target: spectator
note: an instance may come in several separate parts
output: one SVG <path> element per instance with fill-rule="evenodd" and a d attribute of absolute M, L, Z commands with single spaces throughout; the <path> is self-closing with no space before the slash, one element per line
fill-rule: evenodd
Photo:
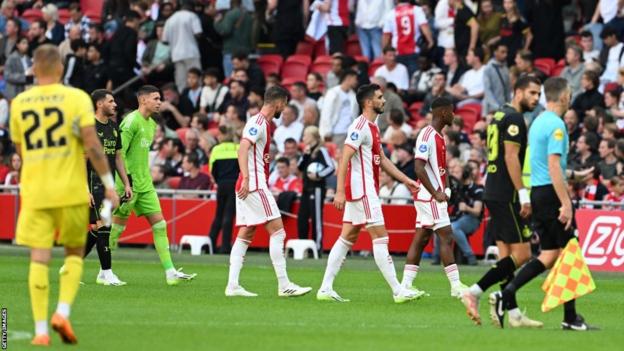
<path fill-rule="evenodd" d="M 384 24 L 384 18 L 392 9 L 393 1 L 389 0 L 363 0 L 358 2 L 355 18 L 355 23 L 362 54 L 371 62 L 376 58 L 381 56 L 382 44 L 382 28 Z"/>
<path fill-rule="evenodd" d="M 238 153 L 239 145 L 233 141 L 235 137 L 233 128 L 225 126 L 219 126 L 217 135 L 218 143 L 212 150 L 210 155 L 209 166 L 213 178 L 217 186 L 217 198 L 216 213 L 210 231 L 210 237 L 216 250 L 217 241 L 219 233 L 222 229 L 222 239 L 218 252 L 224 254 L 230 253 L 231 247 L 231 238 L 235 212 L 235 201 L 236 197 L 235 186 L 240 171 L 238 163 Z"/>
<path fill-rule="evenodd" d="M 81 39 L 80 27 L 76 25 L 70 28 L 68 36 L 65 36 L 65 39 L 59 45 L 59 51 L 63 60 L 70 54 L 74 52 L 71 49 L 71 41 Z"/>
<path fill-rule="evenodd" d="M 7 20 L 5 25 L 6 31 L 6 35 L 0 35 L 0 65 L 4 66 L 7 59 L 14 50 L 15 47 L 19 38 L 20 32 L 21 31 L 20 22 L 16 19 L 11 18 Z"/>
<path fill-rule="evenodd" d="M 512 0 L 503 0 L 503 6 L 505 13 L 501 21 L 500 33 L 498 37 L 492 39 L 488 44 L 492 45 L 497 39 L 508 48 L 507 62 L 509 66 L 513 65 L 517 52 L 521 50 L 521 49 L 528 50 L 533 40 L 533 34 L 527 23 L 523 20 L 517 7 L 516 1 Z"/>
<path fill-rule="evenodd" d="M 417 70 L 418 54 L 422 52 L 418 41 L 424 36 L 426 43 L 426 49 L 428 50 L 433 47 L 434 43 L 427 19 L 421 6 L 412 5 L 409 0 L 398 0 L 397 6 L 388 12 L 384 21 L 382 45 L 385 47 L 392 47 L 398 52 L 397 61 L 406 67 L 409 78 Z M 408 88 L 398 88 L 404 91 Z"/>
<path fill-rule="evenodd" d="M 599 170 L 595 169 L 592 177 L 587 178 L 584 183 L 585 186 L 582 192 L 582 199 L 588 201 L 601 201 L 610 193 L 606 186 L 601 183 L 599 179 L 600 175 Z M 589 209 L 601 209 L 601 205 L 586 204 L 580 207 L 582 208 Z"/>
<path fill-rule="evenodd" d="M 431 91 L 433 78 L 436 73 L 441 72 L 440 68 L 433 66 L 432 61 L 426 56 L 422 55 L 417 58 L 418 66 L 418 70 L 415 71 L 411 77 L 410 86 L 408 93 L 410 97 L 415 99 L 417 101 L 422 101 L 428 92 Z"/>
<path fill-rule="evenodd" d="M 600 79 L 601 84 L 604 84 L 617 81 L 617 76 L 618 68 L 624 65 L 624 60 L 622 60 L 624 52 L 624 44 L 618 40 L 617 35 L 613 28 L 609 27 L 605 27 L 601 32 L 600 36 L 608 53 L 606 56 L 606 60 L 600 62 L 604 68 L 605 67 L 604 71 Z"/>
<path fill-rule="evenodd" d="M 619 101 L 623 91 L 621 87 L 617 86 L 616 87 L 606 90 L 604 96 L 604 105 L 606 108 L 608 113 L 612 116 L 617 118 L 622 112 L 620 109 Z"/>
<path fill-rule="evenodd" d="M 112 83 L 108 75 L 108 68 L 101 56 L 100 47 L 93 43 L 88 45 L 86 57 L 87 60 L 85 68 L 85 78 L 83 83 L 84 91 L 91 92 L 97 89 L 103 89 L 112 90 Z"/>
<path fill-rule="evenodd" d="M 454 24 L 454 37 L 455 49 L 459 57 L 465 57 L 468 53 L 468 51 L 476 48 L 479 44 L 479 25 L 473 11 L 465 5 L 464 0 L 449 0 L 449 6 L 453 7 L 455 11 Z"/>
<path fill-rule="evenodd" d="M 232 59 L 232 64 L 233 70 L 243 70 L 247 73 L 248 79 L 248 87 L 251 89 L 260 88 L 264 88 L 266 84 L 264 74 L 258 65 L 255 63 L 250 62 L 247 51 L 238 51 L 233 54 Z"/>
<path fill-rule="evenodd" d="M 18 153 L 13 153 L 10 158 L 10 167 L 9 171 L 4 179 L 4 186 L 13 185 L 19 185 L 20 181 L 21 170 L 22 164 L 22 159 Z"/>
<path fill-rule="evenodd" d="M 28 31 L 29 45 L 29 56 L 33 57 L 33 53 L 36 48 L 44 44 L 48 44 L 52 43 L 51 40 L 46 37 L 46 24 L 44 20 L 37 20 L 32 22 L 30 27 Z"/>
<path fill-rule="evenodd" d="M 302 123 L 298 121 L 297 117 L 299 113 L 297 106 L 289 105 L 283 110 L 281 120 L 281 124 L 275 131 L 273 137 L 279 152 L 282 153 L 284 152 L 284 140 L 291 138 L 298 142 L 300 141 L 304 127 Z"/>
<path fill-rule="evenodd" d="M 309 1 L 295 0 L 268 0 L 267 14 L 275 11 L 274 18 L 273 38 L 275 42 L 278 51 L 284 59 L 289 56 L 295 53 L 298 42 L 304 39 L 305 32 L 304 23 L 307 23 L 307 15 L 309 11 Z"/>
<path fill-rule="evenodd" d="M 339 53 L 332 55 L 332 59 L 331 63 L 332 65 L 330 70 L 327 74 L 326 81 L 326 91 L 340 84 L 340 77 L 344 69 L 346 68 L 344 62 L 344 57 Z"/>
<path fill-rule="evenodd" d="M 470 143 L 472 146 L 471 155 L 470 159 L 475 160 L 480 163 L 485 159 L 486 154 L 486 147 L 487 141 L 486 132 L 483 130 L 474 128 L 472 132 L 469 137 Z"/>
<path fill-rule="evenodd" d="M 599 59 L 600 52 L 594 48 L 594 41 L 592 33 L 588 31 L 582 31 L 580 34 L 581 38 L 580 45 L 583 51 L 583 61 L 588 62 L 594 61 L 598 61 Z"/>
<path fill-rule="evenodd" d="M 238 108 L 234 105 L 229 105 L 226 109 L 225 114 L 218 120 L 219 126 L 226 125 L 234 128 L 236 137 L 235 141 L 239 141 L 242 134 L 242 129 L 244 128 L 245 114 L 242 110 Z"/>
<path fill-rule="evenodd" d="M 179 139 L 166 139 L 163 144 L 164 153 L 166 157 L 165 164 L 165 175 L 168 177 L 182 176 L 183 174 L 182 164 L 184 153 L 184 146 Z"/>
<path fill-rule="evenodd" d="M 564 55 L 564 40 L 565 38 L 563 20 L 563 5 L 570 0 L 555 0 L 551 1 L 531 0 L 525 1 L 525 9 L 526 19 L 530 26 L 531 33 L 548 33 L 548 35 L 535 35 L 531 43 L 531 51 L 538 57 L 548 57 L 557 60 L 561 59 Z"/>
<path fill-rule="evenodd" d="M 78 39 L 71 42 L 72 54 L 70 54 L 66 57 L 64 66 L 65 70 L 63 77 L 63 83 L 66 85 L 81 89 L 84 89 L 86 73 L 86 60 L 87 46 L 83 39 Z"/>
<path fill-rule="evenodd" d="M 14 50 L 8 57 L 5 65 L 4 76 L 6 82 L 5 95 L 10 101 L 20 93 L 24 91 L 26 86 L 33 75 L 32 70 L 32 63 L 31 59 L 28 55 L 28 46 L 29 46 L 27 38 L 21 36 L 17 42 Z"/>
<path fill-rule="evenodd" d="M 581 129 L 579 124 L 579 120 L 577 112 L 573 109 L 569 109 L 564 116 L 564 120 L 568 134 L 570 142 L 570 147 L 574 146 L 581 134 Z"/>
<path fill-rule="evenodd" d="M 378 127 L 382 133 L 386 131 L 388 127 L 389 122 L 390 114 L 392 110 L 398 110 L 404 120 L 408 119 L 403 107 L 403 102 L 400 96 L 392 90 L 387 88 L 387 84 L 386 80 L 382 77 L 375 77 L 371 79 L 371 83 L 379 85 L 380 89 L 383 93 L 383 96 L 385 100 L 384 112 L 380 114 L 377 120 Z"/>
<path fill-rule="evenodd" d="M 459 200 L 457 217 L 451 222 L 453 237 L 466 260 L 469 265 L 477 265 L 477 260 L 468 241 L 468 236 L 475 232 L 479 227 L 481 222 L 483 211 L 483 195 L 484 187 L 476 183 L 474 176 L 474 168 L 469 164 L 463 167 L 461 178 L 462 185 Z M 433 262 L 439 262 L 439 238 L 436 236 L 434 240 L 435 244 L 435 248 L 433 258 Z"/>
<path fill-rule="evenodd" d="M 340 85 L 328 90 L 325 97 L 321 108 L 319 129 L 322 138 L 333 141 L 340 148 L 342 148 L 345 140 L 348 127 L 359 112 L 354 90 L 357 86 L 357 74 L 351 70 L 346 70 L 342 73 Z"/>
<path fill-rule="evenodd" d="M 152 38 L 154 35 L 155 23 L 149 15 L 149 11 L 150 9 L 148 3 L 143 1 L 136 1 L 131 3 L 130 10 L 135 12 L 140 15 L 139 23 L 140 21 L 139 32 L 145 33 L 146 38 Z"/>
<path fill-rule="evenodd" d="M 89 27 L 91 23 L 90 19 L 82 13 L 81 8 L 79 3 L 71 3 L 69 7 L 70 16 L 70 20 L 65 24 L 65 38 L 69 37 L 69 32 L 73 26 L 79 26 L 80 30 L 80 36 L 85 42 L 89 42 Z"/>
<path fill-rule="evenodd" d="M 449 0 L 441 0 L 437 2 L 434 12 L 435 12 L 435 27 L 438 33 L 437 44 L 444 49 L 452 49 L 455 47 L 454 32 L 454 20 L 456 13 L 455 7 L 449 5 Z"/>
<path fill-rule="evenodd" d="M 383 134 L 382 143 L 389 143 L 394 132 L 397 131 L 401 131 L 407 136 L 412 136 L 413 130 L 411 126 L 405 122 L 404 116 L 401 110 L 391 109 L 389 116 L 389 125 Z"/>
<path fill-rule="evenodd" d="M 11 20 L 15 20 L 19 24 L 19 28 L 23 30 L 27 30 L 30 24 L 25 20 L 21 18 L 15 17 L 16 12 L 17 14 L 15 0 L 4 0 L 2 3 L 0 11 L 1 11 L 0 16 L 0 34 L 5 35 L 6 33 L 6 27 L 7 23 Z"/>
<path fill-rule="evenodd" d="M 592 133 L 584 132 L 579 138 L 576 144 L 576 154 L 573 154 L 569 167 L 574 170 L 584 169 L 596 166 L 600 161 L 600 157 L 597 152 L 598 150 L 598 138 Z"/>
<path fill-rule="evenodd" d="M 446 68 L 446 83 L 447 89 L 457 84 L 460 80 L 463 75 L 466 71 L 466 68 L 460 62 L 457 56 L 457 52 L 452 48 L 448 48 L 450 49 L 446 49 L 443 58 L 443 62 Z"/>
<path fill-rule="evenodd" d="M 160 109 L 160 116 L 168 128 L 174 131 L 180 128 L 187 128 L 190 124 L 191 116 L 182 114 L 180 110 L 180 96 L 174 83 L 167 83 L 161 87 L 163 99 Z"/>
<path fill-rule="evenodd" d="M 348 29 L 350 25 L 350 21 L 349 0 L 321 0 L 317 8 L 322 13 L 326 14 L 327 28 L 327 36 L 329 43 L 329 54 L 332 55 L 339 52 L 344 53 L 348 35 Z"/>
<path fill-rule="evenodd" d="M 501 27 L 502 14 L 494 10 L 492 0 L 482 0 L 480 6 L 480 10 L 477 19 L 479 26 L 479 38 L 481 43 L 490 46 L 499 40 L 499 38 Z"/>
<path fill-rule="evenodd" d="M 229 89 L 228 94 L 226 98 L 226 102 L 222 105 L 224 109 L 231 105 L 235 106 L 239 111 L 246 111 L 249 107 L 249 102 L 247 96 L 247 90 L 245 85 L 243 82 L 235 80 L 231 80 L 229 84 Z"/>
<path fill-rule="evenodd" d="M 165 166 L 161 165 L 153 165 L 150 170 L 151 175 L 152 179 L 155 189 L 170 189 L 168 182 L 167 183 L 165 173 L 166 169 Z"/>
<path fill-rule="evenodd" d="M 317 126 L 318 128 L 319 122 L 319 111 L 317 107 L 308 105 L 304 108 L 304 112 L 303 123 L 304 127 L 313 126 Z"/>
<path fill-rule="evenodd" d="M 215 18 L 215 30 L 220 34 L 223 39 L 223 68 L 225 76 L 228 77 L 231 75 L 233 69 L 232 64 L 232 54 L 238 51 L 247 50 L 252 47 L 252 30 L 253 20 L 251 16 L 241 5 L 240 0 L 231 0 L 231 7 L 224 15 L 218 14 Z"/>
<path fill-rule="evenodd" d="M 175 70 L 175 81 L 176 85 L 180 91 L 184 87 L 187 73 L 190 68 L 201 68 L 200 55 L 197 39 L 202 33 L 201 23 L 198 16 L 192 10 L 192 0 L 182 0 L 182 8 L 176 12 L 166 21 L 163 32 L 163 39 L 171 47 L 171 60 L 174 64 Z"/>
<path fill-rule="evenodd" d="M 171 65 L 171 50 L 169 45 L 163 41 L 164 22 L 156 22 L 155 29 L 156 37 L 148 42 L 141 59 L 141 70 L 144 76 L 148 77 L 148 81 L 159 86 L 173 80 L 173 69 Z"/>
<path fill-rule="evenodd" d="M 316 101 L 311 98 L 307 96 L 307 91 L 306 84 L 302 82 L 295 82 L 290 89 L 291 98 L 288 104 L 295 106 L 298 112 L 297 121 L 303 124 L 304 109 L 305 111 L 306 106 L 311 106 L 316 107 Z"/>
<path fill-rule="evenodd" d="M 327 178 L 333 175 L 335 170 L 334 162 L 327 149 L 323 146 L 318 127 L 314 126 L 307 126 L 303 134 L 304 151 L 297 164 L 298 170 L 302 173 L 303 183 L 303 190 L 301 196 L 301 203 L 297 220 L 299 239 L 308 239 L 310 219 L 312 226 L 312 237 L 315 241 L 319 250 L 322 246 L 323 230 L 323 207 L 327 190 Z M 319 163 L 322 168 L 315 174 L 310 174 L 307 172 L 309 165 L 314 162 Z"/>
<path fill-rule="evenodd" d="M 302 184 L 302 180 L 295 175 L 291 173 L 290 168 L 290 160 L 285 157 L 281 157 L 276 160 L 276 167 L 278 176 L 272 184 L 269 184 L 271 192 L 276 196 L 283 192 L 288 192 L 286 191 L 294 192 L 301 195 L 303 185 Z"/>
<path fill-rule="evenodd" d="M 411 179 L 416 179 L 415 167 L 414 152 L 413 150 L 414 146 L 408 143 L 404 143 L 397 146 L 397 150 L 396 157 L 397 155 L 397 160 L 395 164 L 398 169 Z"/>
<path fill-rule="evenodd" d="M 614 206 L 610 205 L 604 206 L 603 209 L 608 210 L 624 210 L 624 176 L 620 176 L 622 175 L 611 178 L 610 183 L 611 189 L 612 191 L 606 196 L 602 199 L 607 202 L 612 202 L 618 204 Z"/>
<path fill-rule="evenodd" d="M 485 67 L 483 64 L 484 55 L 483 50 L 479 47 L 469 50 L 466 59 L 468 64 L 471 68 L 462 77 L 459 83 L 449 89 L 448 92 L 453 96 L 455 100 L 459 101 L 461 105 L 473 103 L 480 103 L 484 95 L 484 75 Z"/>
<path fill-rule="evenodd" d="M 494 54 L 486 66 L 484 72 L 484 78 L 483 82 L 484 88 L 484 93 L 482 114 L 487 115 L 498 110 L 502 106 L 510 100 L 511 96 L 511 88 L 509 71 L 506 64 L 508 49 L 503 43 L 499 42 L 493 46 L 494 50 Z"/>
<path fill-rule="evenodd" d="M 58 13 L 58 8 L 54 4 L 50 3 L 41 9 L 42 13 L 43 20 L 45 23 L 45 37 L 51 41 L 54 45 L 58 45 L 64 40 L 65 36 L 65 31 L 64 27 L 58 20 L 59 16 Z"/>
<path fill-rule="evenodd" d="M 116 88 L 135 76 L 134 70 L 136 63 L 138 36 L 137 32 L 139 23 L 139 15 L 134 12 L 129 12 L 124 19 L 124 25 L 117 29 L 111 40 L 110 50 L 109 71 L 109 76 L 111 77 L 113 88 Z"/>
<path fill-rule="evenodd" d="M 184 173 L 179 184 L 178 189 L 189 190 L 210 190 L 211 184 L 210 177 L 204 173 L 200 172 L 200 163 L 198 158 L 195 153 L 191 153 L 184 156 L 182 167 L 185 173 Z M 188 197 L 198 197 L 195 195 L 191 195 Z"/>
<path fill-rule="evenodd" d="M 300 155 L 299 153 L 298 142 L 293 138 L 287 138 L 284 142 L 284 152 L 280 155 L 289 159 L 299 159 Z"/>
<path fill-rule="evenodd" d="M 6 132 L 5 128 L 8 124 L 9 120 L 9 110 L 10 108 L 9 103 L 5 96 L 0 92 L 0 143 L 7 147 L 10 143 L 8 136 L 8 132 Z"/>
<path fill-rule="evenodd" d="M 567 64 L 561 73 L 560 76 L 568 81 L 572 94 L 573 101 L 578 95 L 582 93 L 581 79 L 585 68 L 582 62 L 582 49 L 575 45 L 567 47 L 565 59 Z"/>
<path fill-rule="evenodd" d="M 191 116 L 200 109 L 200 97 L 202 89 L 201 82 L 202 72 L 197 68 L 191 68 L 187 73 L 186 81 L 186 85 L 182 92 L 180 96 L 179 108 L 181 113 L 185 116 Z"/>
<path fill-rule="evenodd" d="M 203 81 L 204 85 L 201 92 L 200 103 L 200 110 L 202 113 L 206 113 L 210 115 L 218 111 L 220 111 L 229 91 L 228 87 L 219 82 L 219 71 L 215 68 L 209 68 L 205 71 Z"/>
<path fill-rule="evenodd" d="M 199 147 L 200 135 L 199 130 L 191 128 L 185 134 L 185 142 L 186 147 L 185 154 L 188 155 L 194 154 L 196 156 L 199 166 L 204 165 L 208 163 L 208 159 L 204 151 Z"/>
<path fill-rule="evenodd" d="M 375 72 L 374 76 L 385 78 L 387 82 L 393 83 L 401 91 L 407 90 L 409 86 L 409 77 L 407 69 L 403 64 L 397 62 L 396 50 L 390 46 L 383 49 L 383 55 L 384 65 L 380 66 Z"/>
<path fill-rule="evenodd" d="M 379 192 L 379 196 L 383 204 L 402 205 L 409 204 L 412 197 L 411 191 L 403 184 L 397 181 L 385 171 L 381 170 L 379 178 L 379 183 L 380 187 Z"/>
<path fill-rule="evenodd" d="M 430 92 L 428 92 L 424 99 L 422 109 L 421 107 L 420 114 L 421 116 L 425 116 L 431 112 L 431 105 L 434 100 L 440 97 L 451 98 L 451 96 L 446 90 L 446 81 L 447 75 L 443 72 L 438 72 L 433 76 L 432 87 Z"/>
<path fill-rule="evenodd" d="M 588 111 L 595 106 L 605 107 L 604 98 L 602 94 L 598 91 L 599 81 L 599 75 L 593 71 L 587 70 L 582 74 L 580 83 L 583 90 L 574 100 L 571 107 L 575 110 L 578 117 L 579 123 L 582 123 Z"/>
<path fill-rule="evenodd" d="M 603 181 L 607 181 L 622 173 L 624 166 L 621 162 L 619 162 L 615 155 L 615 149 L 616 143 L 614 139 L 603 139 L 599 145 L 599 155 L 601 159 L 598 163 L 597 167 L 602 177 Z"/>
<path fill-rule="evenodd" d="M 311 72 L 307 74 L 306 84 L 307 96 L 317 102 L 323 94 L 321 88 L 322 83 L 323 85 L 323 79 L 320 73 L 316 72 Z"/>

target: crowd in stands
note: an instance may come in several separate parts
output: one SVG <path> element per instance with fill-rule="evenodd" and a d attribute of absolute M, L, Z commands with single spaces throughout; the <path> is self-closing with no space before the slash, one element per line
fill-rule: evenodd
<path fill-rule="evenodd" d="M 132 91 L 144 83 L 161 87 L 163 102 L 152 152 L 152 174 L 156 188 L 213 189 L 231 174 L 213 165 L 237 157 L 231 152 L 212 153 L 216 145 L 238 143 L 246 118 L 259 112 L 266 87 L 278 84 L 290 89 L 290 105 L 276 121 L 270 151 L 270 187 L 275 194 L 287 191 L 302 194 L 306 185 L 306 169 L 297 166 L 306 149 L 304 134 L 317 135 L 334 162 L 339 159 L 349 123 L 360 113 L 354 96 L 358 86 L 370 82 L 381 85 L 386 102 L 385 111 L 378 119 L 384 150 L 402 171 L 415 179 L 413 152 L 416 135 L 430 120 L 429 106 L 436 97 L 445 96 L 456 102 L 456 120 L 445 132 L 449 170 L 461 195 L 454 207 L 459 219 L 474 202 L 472 184 L 484 185 L 487 160 L 487 123 L 501 106 L 510 101 L 514 83 L 521 74 L 533 74 L 544 80 L 555 75 L 566 78 L 572 88 L 573 104 L 564 117 L 571 140 L 570 167 L 576 169 L 595 167 L 594 177 L 581 184 L 569 184 L 575 199 L 623 201 L 624 197 L 624 41 L 624 0 L 284 0 L 118 0 L 94 1 L 46 0 L 2 0 L 0 18 L 0 92 L 0 184 L 18 184 L 21 163 L 9 140 L 9 101 L 32 84 L 31 52 L 44 42 L 58 45 L 66 64 L 62 83 L 89 91 L 100 88 L 112 89 L 119 102 L 118 119 L 137 105 Z M 392 197 L 387 203 L 407 203 L 409 192 L 384 173 L 380 193 Z M 543 109 L 544 103 L 525 116 L 528 126 Z M 329 174 L 324 185 L 332 194 L 336 175 Z"/>

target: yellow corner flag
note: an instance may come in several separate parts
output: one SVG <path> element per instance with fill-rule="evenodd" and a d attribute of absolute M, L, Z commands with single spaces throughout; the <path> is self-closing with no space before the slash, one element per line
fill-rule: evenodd
<path fill-rule="evenodd" d="M 554 265 L 542 287 L 545 292 L 545 297 L 541 306 L 542 312 L 546 312 L 566 302 L 590 293 L 597 288 L 583 257 L 581 249 L 576 238 L 569 241 Z"/>

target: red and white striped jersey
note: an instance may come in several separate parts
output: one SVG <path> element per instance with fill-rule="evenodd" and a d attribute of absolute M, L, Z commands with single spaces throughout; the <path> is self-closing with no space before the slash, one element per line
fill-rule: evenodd
<path fill-rule="evenodd" d="M 324 0 L 330 2 L 330 11 L 329 11 L 327 24 L 330 26 L 350 26 L 349 9 L 349 0 Z"/>
<path fill-rule="evenodd" d="M 249 141 L 252 145 L 248 152 L 249 191 L 252 192 L 261 189 L 269 190 L 268 183 L 270 157 L 269 154 L 269 149 L 271 142 L 270 124 L 261 113 L 248 119 L 243 131 L 242 138 Z M 242 179 L 242 173 L 240 173 L 235 190 L 239 190 Z"/>
<path fill-rule="evenodd" d="M 302 179 L 296 176 L 291 174 L 286 178 L 284 179 L 280 177 L 277 178 L 274 183 L 270 185 L 272 191 L 283 192 L 288 191 L 292 191 L 301 194 L 303 187 Z"/>
<path fill-rule="evenodd" d="M 381 146 L 379 129 L 375 123 L 369 121 L 362 115 L 352 122 L 348 129 L 345 145 L 355 150 L 355 153 L 349 162 L 345 184 L 346 201 L 355 201 L 367 197 L 378 197 L 379 189 L 379 172 L 380 168 L 382 147 Z"/>
<path fill-rule="evenodd" d="M 446 166 L 446 150 L 444 138 L 431 126 L 426 126 L 419 134 L 416 141 L 415 154 L 415 159 L 420 159 L 426 163 L 425 168 L 428 178 L 434 188 L 438 191 L 443 191 L 446 186 L 445 182 Z M 432 200 L 432 196 L 423 185 L 415 195 L 415 200 L 428 202 Z"/>
<path fill-rule="evenodd" d="M 391 46 L 396 49 L 398 55 L 406 55 L 420 52 L 417 44 L 420 36 L 420 26 L 424 24 L 428 24 L 425 14 L 420 6 L 412 5 L 408 3 L 401 3 L 388 13 L 384 22 L 383 32 L 386 34 L 391 34 Z"/>

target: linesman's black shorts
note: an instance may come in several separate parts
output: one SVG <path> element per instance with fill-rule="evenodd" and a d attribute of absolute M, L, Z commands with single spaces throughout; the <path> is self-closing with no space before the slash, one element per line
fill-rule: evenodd
<path fill-rule="evenodd" d="M 565 231 L 565 224 L 558 220 L 561 204 L 552 185 L 533 187 L 531 190 L 532 215 L 534 231 L 539 235 L 541 250 L 552 250 L 564 248 L 569 240 L 574 237 L 575 220 L 573 220 L 571 228 Z"/>
<path fill-rule="evenodd" d="M 102 204 L 105 198 L 105 190 L 104 185 L 100 182 L 94 181 L 90 186 L 90 191 L 93 197 L 94 201 L 94 206 L 90 208 L 89 223 L 92 224 L 96 224 L 100 219 L 100 211 L 102 207 Z"/>
<path fill-rule="evenodd" d="M 515 201 L 510 202 L 490 200 L 484 200 L 490 214 L 490 220 L 489 225 L 494 234 L 496 241 L 500 241 L 506 244 L 512 244 L 528 242 L 531 238 L 532 232 L 530 228 L 528 220 L 520 216 L 520 211 L 521 207 L 518 199 L 516 197 Z"/>

